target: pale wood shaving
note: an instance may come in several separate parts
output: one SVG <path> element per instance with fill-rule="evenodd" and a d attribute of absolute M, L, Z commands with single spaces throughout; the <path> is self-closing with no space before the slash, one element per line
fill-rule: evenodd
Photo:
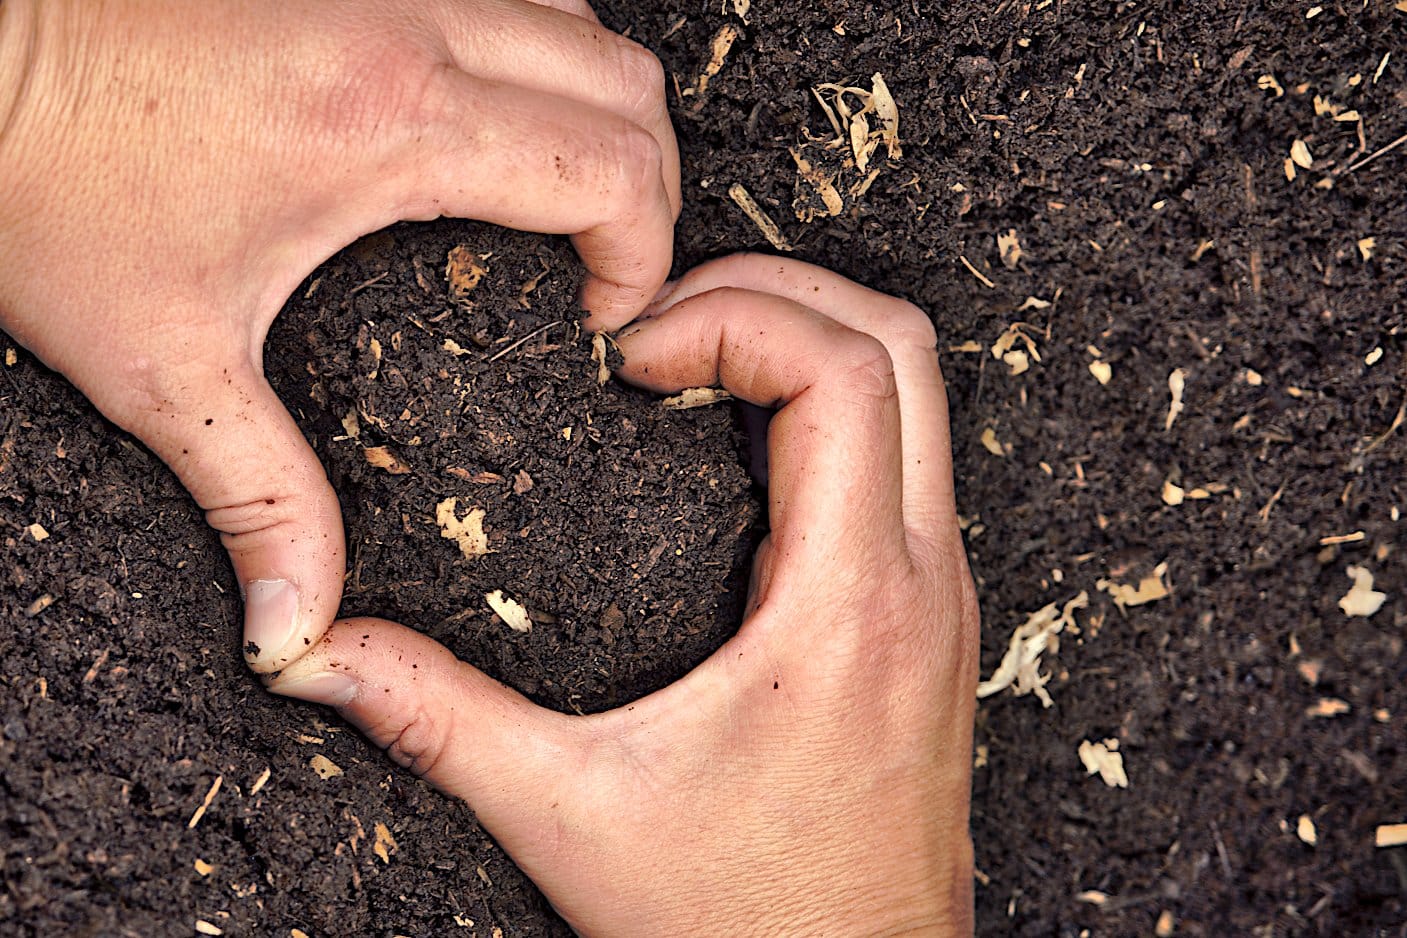
<path fill-rule="evenodd" d="M 188 823 L 188 829 L 194 829 L 205 814 L 223 785 L 223 775 L 221 774 L 214 780 L 200 804 L 193 814 Z"/>
<path fill-rule="evenodd" d="M 532 623 L 525 607 L 514 600 L 505 596 L 501 590 L 495 590 L 485 595 L 485 600 L 498 617 L 511 629 L 518 632 L 526 633 L 531 631 Z"/>
<path fill-rule="evenodd" d="M 1082 741 L 1078 749 L 1078 755 L 1085 768 L 1088 775 L 1098 774 L 1103 782 L 1109 787 L 1128 788 L 1128 782 L 1123 763 L 1122 754 L 1117 751 L 1119 744 L 1118 740 L 1113 738 L 1098 742 Z"/>
<path fill-rule="evenodd" d="M 471 559 L 494 552 L 489 548 L 487 536 L 483 529 L 485 511 L 480 508 L 472 508 L 464 518 L 458 518 L 456 497 L 449 497 L 438 504 L 436 510 L 436 520 L 441 530 L 442 538 L 454 540 L 465 558 Z"/>
<path fill-rule="evenodd" d="M 1096 586 L 1110 595 L 1121 611 L 1130 606 L 1139 606 L 1159 600 L 1171 594 L 1163 579 L 1168 569 L 1168 563 L 1164 561 L 1156 566 L 1150 575 L 1144 578 L 1135 586 L 1117 583 L 1107 579 L 1098 580 Z"/>
<path fill-rule="evenodd" d="M 1384 593 L 1373 589 L 1374 576 L 1366 567 L 1355 565 L 1351 565 L 1346 568 L 1346 573 L 1353 581 L 1353 585 L 1338 603 L 1344 614 L 1351 617 L 1370 617 L 1379 611 L 1388 596 Z"/>
<path fill-rule="evenodd" d="M 1379 825 L 1375 831 L 1375 846 L 1381 848 L 1402 846 L 1407 844 L 1407 823 Z"/>
<path fill-rule="evenodd" d="M 700 387 L 684 389 L 680 394 L 665 398 L 660 405 L 666 409 L 675 410 L 683 410 L 712 405 L 733 399 L 731 393 L 721 388 Z"/>
<path fill-rule="evenodd" d="M 977 698 L 982 699 L 1014 685 L 1014 697 L 1034 693 L 1046 709 L 1054 704 L 1046 688 L 1051 675 L 1039 673 L 1040 657 L 1045 652 L 1057 653 L 1059 646 L 1058 635 L 1067 628 L 1076 625 L 1075 612 L 1088 606 L 1088 593 L 1083 591 L 1060 608 L 1054 602 L 1030 614 L 1025 622 L 1014 631 L 1002 660 L 990 678 L 977 686 Z"/>
<path fill-rule="evenodd" d="M 1184 369 L 1178 368 L 1169 375 L 1168 384 L 1170 392 L 1170 403 L 1165 422 L 1165 430 L 1169 431 L 1177 418 L 1182 412 L 1185 406 L 1183 398 L 1187 373 Z"/>

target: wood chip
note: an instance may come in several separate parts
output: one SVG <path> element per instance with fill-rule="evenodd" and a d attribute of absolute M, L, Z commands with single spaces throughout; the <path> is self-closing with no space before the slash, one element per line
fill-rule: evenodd
<path fill-rule="evenodd" d="M 1101 385 L 1107 385 L 1112 377 L 1112 368 L 1107 362 L 1101 361 L 1094 361 L 1089 364 L 1088 368 L 1090 372 Z"/>
<path fill-rule="evenodd" d="M 473 508 L 462 520 L 457 515 L 457 497 L 449 497 L 438 504 L 436 510 L 436 521 L 440 528 L 442 538 L 454 540 L 465 558 L 471 559 L 495 552 L 489 549 L 487 536 L 482 528 L 486 512 L 480 508 Z"/>
<path fill-rule="evenodd" d="M 497 616 L 512 630 L 523 633 L 531 632 L 532 623 L 525 607 L 514 600 L 504 596 L 502 590 L 496 590 L 484 595 L 485 600 Z"/>
<path fill-rule="evenodd" d="M 1047 709 L 1054 704 L 1046 688 L 1051 675 L 1040 673 L 1040 657 L 1047 651 L 1055 655 L 1059 648 L 1059 634 L 1076 623 L 1075 612 L 1088 606 L 1088 592 L 1082 592 L 1060 608 L 1054 602 L 1030 614 L 1025 622 L 1014 630 L 1002 659 L 992 677 L 978 685 L 976 692 L 978 698 L 983 699 L 1014 685 L 1013 696 L 1022 696 L 1033 693 Z"/>
<path fill-rule="evenodd" d="M 732 399 L 731 393 L 724 389 L 718 388 L 687 388 L 677 395 L 665 398 L 662 402 L 663 408 L 671 410 L 682 410 L 711 405 Z"/>
<path fill-rule="evenodd" d="M 1167 505 L 1176 507 L 1182 504 L 1185 498 L 1185 491 L 1170 480 L 1166 480 L 1163 487 L 1161 495 L 1162 499 Z"/>
<path fill-rule="evenodd" d="M 1320 698 L 1317 702 L 1306 710 L 1306 716 L 1313 718 L 1332 718 L 1351 712 L 1351 706 L 1344 700 L 1337 698 Z"/>
<path fill-rule="evenodd" d="M 369 465 L 383 470 L 392 475 L 402 475 L 411 472 L 410 467 L 403 463 L 387 446 L 365 447 L 362 454 Z"/>
<path fill-rule="evenodd" d="M 458 357 L 469 355 L 471 351 L 462 347 L 456 342 L 450 339 L 445 339 L 442 345 L 443 349 Z"/>
<path fill-rule="evenodd" d="M 1337 544 L 1362 542 L 1366 536 L 1364 532 L 1360 530 L 1348 534 L 1327 536 L 1320 538 L 1319 542 L 1320 546 L 1327 546 Z"/>
<path fill-rule="evenodd" d="M 308 764 L 321 779 L 326 780 L 345 774 L 341 768 L 321 753 L 311 757 Z"/>
<path fill-rule="evenodd" d="M 1170 403 L 1165 422 L 1165 431 L 1169 431 L 1177 418 L 1184 409 L 1184 399 L 1185 381 L 1187 374 L 1184 369 L 1178 368 L 1169 375 L 1168 384 L 1170 392 Z"/>
<path fill-rule="evenodd" d="M 1165 560 L 1157 566 L 1150 575 L 1142 579 L 1136 587 L 1103 579 L 1097 581 L 1097 587 L 1108 593 L 1121 611 L 1130 606 L 1139 606 L 1159 600 L 1171 594 L 1163 579 L 1168 569 L 1168 564 Z"/>
<path fill-rule="evenodd" d="M 1375 846 L 1381 848 L 1394 847 L 1407 845 L 1407 823 L 1398 823 L 1377 826 L 1375 833 Z"/>
<path fill-rule="evenodd" d="M 1303 140 L 1297 138 L 1292 143 L 1290 150 L 1290 158 L 1295 165 L 1303 169 L 1311 169 L 1314 163 L 1313 158 L 1307 146 Z"/>
<path fill-rule="evenodd" d="M 1109 787 L 1128 788 L 1128 781 L 1123 765 L 1122 754 L 1117 751 L 1119 744 L 1117 739 L 1112 738 L 1099 742 L 1082 741 L 1078 749 L 1078 755 L 1085 768 L 1088 775 L 1098 774 L 1103 782 Z"/>
<path fill-rule="evenodd" d="M 728 188 L 728 194 L 733 201 L 754 224 L 773 247 L 784 252 L 790 252 L 794 249 L 782 234 L 780 229 L 767 213 L 759 206 L 744 186 L 740 183 L 735 183 Z"/>
<path fill-rule="evenodd" d="M 1075 900 L 1079 902 L 1093 905 L 1097 907 L 1101 907 L 1107 903 L 1110 897 L 1104 892 L 1097 890 L 1087 890 L 1076 895 Z"/>
<path fill-rule="evenodd" d="M 36 617 L 55 602 L 55 597 L 47 593 L 42 595 L 27 606 L 24 613 L 27 618 L 32 618 Z"/>
<path fill-rule="evenodd" d="M 188 829 L 195 828 L 204 815 L 218 793 L 223 783 L 223 776 L 221 773 L 212 783 L 199 807 L 194 812 L 188 823 Z"/>
<path fill-rule="evenodd" d="M 1365 366 L 1371 367 L 1377 363 L 1383 357 L 1384 351 L 1380 345 L 1373 349 L 1365 356 L 1364 361 Z"/>
<path fill-rule="evenodd" d="M 251 797 L 258 794 L 265 786 L 271 777 L 271 768 L 266 767 L 260 775 L 255 780 L 252 784 L 249 793 Z"/>
<path fill-rule="evenodd" d="M 703 95 L 711 81 L 720 72 L 733 45 L 740 34 L 738 26 L 726 22 L 715 34 L 711 43 L 710 59 L 693 86 L 682 91 L 681 96 Z"/>
<path fill-rule="evenodd" d="M 998 439 L 995 431 L 992 427 L 988 427 L 983 430 L 980 438 L 980 442 L 988 452 L 998 457 L 1005 457 L 1007 453 L 1006 449 Z"/>
<path fill-rule="evenodd" d="M 384 864 L 389 864 L 390 856 L 396 853 L 398 849 L 398 844 L 384 823 L 378 822 L 374 825 L 375 840 L 372 849 L 376 856 L 381 859 Z"/>
<path fill-rule="evenodd" d="M 1302 814 L 1298 819 L 1296 829 L 1297 837 L 1305 844 L 1312 846 L 1317 843 L 1317 832 L 1313 821 L 1308 814 Z"/>
<path fill-rule="evenodd" d="M 610 380 L 611 372 L 607 364 L 606 336 L 602 333 L 596 333 L 592 339 L 592 346 L 591 359 L 597 363 L 597 385 L 604 385 Z"/>
<path fill-rule="evenodd" d="M 25 530 L 36 542 L 42 542 L 51 536 L 41 523 L 35 522 L 27 527 Z"/>
<path fill-rule="evenodd" d="M 1155 933 L 1156 938 L 1170 938 L 1174 935 L 1175 927 L 1175 918 L 1170 910 L 1163 910 L 1156 921 L 1155 926 Z"/>
<path fill-rule="evenodd" d="M 207 877 L 214 870 L 214 866 L 199 858 L 196 858 L 193 865 L 196 872 L 203 877 Z"/>
<path fill-rule="evenodd" d="M 1353 585 L 1338 603 L 1344 614 L 1350 617 L 1370 617 L 1379 611 L 1387 597 L 1385 593 L 1373 589 L 1374 575 L 1363 566 L 1351 565 L 1346 568 L 1346 573 L 1353 581 Z"/>
<path fill-rule="evenodd" d="M 1022 249 L 1015 229 L 1009 229 L 1005 232 L 997 234 L 996 241 L 1002 265 L 1009 270 L 1017 269 L 1023 255 Z"/>
<path fill-rule="evenodd" d="M 488 272 L 487 268 L 480 264 L 481 256 L 474 253 L 465 245 L 459 245 L 448 251 L 445 278 L 448 283 L 452 298 L 457 302 L 463 304 L 468 302 L 470 293 L 477 287 Z"/>
<path fill-rule="evenodd" d="M 18 361 L 17 351 L 12 347 L 7 347 L 4 354 L 4 362 L 7 367 L 13 367 Z"/>
<path fill-rule="evenodd" d="M 219 936 L 223 934 L 223 930 L 219 927 L 207 921 L 203 920 L 197 919 L 194 924 L 195 931 L 202 935 Z"/>

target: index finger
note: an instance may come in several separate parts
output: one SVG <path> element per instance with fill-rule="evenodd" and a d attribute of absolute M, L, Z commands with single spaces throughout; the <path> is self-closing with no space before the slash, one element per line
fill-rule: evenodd
<path fill-rule="evenodd" d="M 679 302 L 658 317 L 645 320 L 618 338 L 626 362 L 619 372 L 633 383 L 664 393 L 718 382 L 733 395 L 756 404 L 781 408 L 769 427 L 769 514 L 778 575 L 832 576 L 839 557 L 906 558 L 901 499 L 900 421 L 893 365 L 882 344 L 796 302 L 770 294 L 723 287 Z"/>

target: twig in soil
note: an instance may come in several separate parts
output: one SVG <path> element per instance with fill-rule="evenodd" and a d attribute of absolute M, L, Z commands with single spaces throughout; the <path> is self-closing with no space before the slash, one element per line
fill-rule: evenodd
<path fill-rule="evenodd" d="M 495 362 L 523 345 L 534 338 L 544 333 L 554 326 L 567 324 L 571 320 L 560 320 L 550 322 L 513 343 L 487 359 L 489 363 Z"/>
<path fill-rule="evenodd" d="M 1388 153 L 1407 142 L 1407 135 L 1403 135 L 1392 142 L 1388 144 L 1364 158 L 1348 166 L 1343 172 L 1346 175 L 1353 172 L 1376 159 Z"/>
<path fill-rule="evenodd" d="M 984 275 L 963 255 L 959 255 L 959 260 L 974 277 L 989 288 L 995 288 L 995 283 Z"/>
<path fill-rule="evenodd" d="M 776 223 L 758 204 L 744 186 L 740 183 L 735 183 L 728 188 L 728 194 L 731 199 L 756 226 L 773 247 L 780 251 L 790 252 L 795 249 L 787 240 Z"/>

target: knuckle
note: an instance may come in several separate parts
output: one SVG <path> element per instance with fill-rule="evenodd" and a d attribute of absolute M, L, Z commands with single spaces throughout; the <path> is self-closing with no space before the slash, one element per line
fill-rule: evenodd
<path fill-rule="evenodd" d="M 883 312 L 879 327 L 886 344 L 899 347 L 910 346 L 929 350 L 937 346 L 937 333 L 932 321 L 921 308 L 907 301 L 894 299 Z"/>
<path fill-rule="evenodd" d="M 445 733 L 439 722 L 423 710 L 417 710 L 398 729 L 389 734 L 391 738 L 385 748 L 386 754 L 399 765 L 421 776 L 430 774 L 447 750 Z"/>
<path fill-rule="evenodd" d="M 838 363 L 847 391 L 859 397 L 881 401 L 897 398 L 897 387 L 893 361 L 885 345 L 878 339 L 862 333 L 852 332 Z"/>
<path fill-rule="evenodd" d="M 206 509 L 206 520 L 211 527 L 220 533 L 227 548 L 234 549 L 246 541 L 264 535 L 275 529 L 298 524 L 306 506 L 300 506 L 297 498 L 270 495 L 240 503 L 214 506 Z"/>
<path fill-rule="evenodd" d="M 632 112 L 643 117 L 655 117 L 663 114 L 666 108 L 665 89 L 665 70 L 657 56 L 644 47 L 630 40 L 621 39 L 618 48 L 618 69 L 625 97 L 632 107 Z"/>
<path fill-rule="evenodd" d="M 659 143 L 651 133 L 637 125 L 626 123 L 614 137 L 610 152 L 614 165 L 606 168 L 608 176 L 614 183 L 614 193 L 617 198 L 634 209 L 639 206 L 641 193 L 654 191 L 660 187 L 663 156 Z"/>

